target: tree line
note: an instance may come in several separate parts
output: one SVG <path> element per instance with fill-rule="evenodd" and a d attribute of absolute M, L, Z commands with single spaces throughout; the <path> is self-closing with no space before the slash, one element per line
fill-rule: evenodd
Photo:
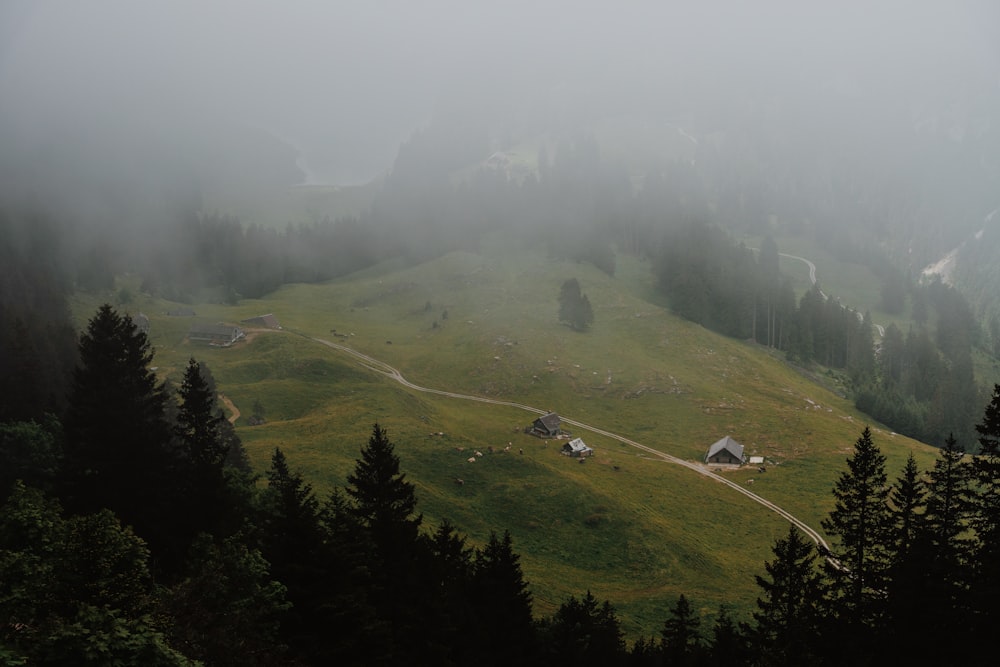
<path fill-rule="evenodd" d="M 486 544 L 474 546 L 447 520 L 428 528 L 386 429 L 376 423 L 344 485 L 321 498 L 278 448 L 261 480 L 251 471 L 239 439 L 219 408 L 210 370 L 192 358 L 177 388 L 158 381 L 148 368 L 153 356 L 148 341 L 129 319 L 107 305 L 98 310 L 79 340 L 79 357 L 65 414 L 42 421 L 4 421 L 0 431 L 0 658 L 6 664 L 128 664 L 173 665 L 381 664 L 728 665 L 875 664 L 903 656 L 921 664 L 984 664 L 976 641 L 997 622 L 1000 579 L 1000 385 L 979 424 L 979 454 L 971 458 L 949 437 L 930 470 L 920 472 L 912 456 L 895 481 L 888 482 L 884 458 L 865 428 L 833 490 L 836 505 L 822 525 L 835 546 L 821 552 L 794 527 L 773 545 L 773 557 L 756 577 L 760 592 L 751 618 L 738 619 L 724 606 L 708 629 L 685 594 L 669 605 L 660 634 L 626 643 L 614 606 L 587 593 L 566 599 L 551 617 L 534 618 L 531 593 L 509 533 L 492 533 Z M 924 639 L 928 627 L 936 630 L 930 647 Z"/>
<path fill-rule="evenodd" d="M 789 279 L 778 269 L 779 251 L 773 239 L 766 237 L 757 251 L 735 241 L 721 229 L 697 222 L 667 233 L 653 264 L 659 288 L 676 314 L 725 335 L 752 341 L 782 351 L 790 361 L 806 366 L 814 364 L 843 372 L 857 408 L 897 431 L 925 442 L 942 442 L 952 433 L 968 441 L 974 436 L 975 406 L 985 400 L 984 392 L 977 384 L 973 373 L 972 350 L 979 339 L 978 325 L 965 299 L 956 290 L 937 281 L 925 285 L 911 284 L 908 289 L 912 300 L 915 325 L 905 334 L 894 324 L 890 324 L 877 347 L 870 315 L 850 309 L 815 285 L 797 301 Z"/>

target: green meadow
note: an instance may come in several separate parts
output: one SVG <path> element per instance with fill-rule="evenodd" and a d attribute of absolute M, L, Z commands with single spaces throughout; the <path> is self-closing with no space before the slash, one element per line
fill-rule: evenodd
<path fill-rule="evenodd" d="M 193 319 L 165 315 L 175 305 L 139 295 L 120 309 L 149 316 L 158 374 L 177 382 L 189 356 L 208 364 L 222 392 L 242 414 L 235 424 L 255 466 L 263 472 L 276 446 L 322 495 L 343 484 L 376 421 L 387 428 L 408 479 L 414 483 L 427 530 L 448 517 L 475 544 L 482 544 L 492 531 L 510 530 L 540 615 L 550 614 L 570 595 L 592 594 L 615 604 L 629 638 L 657 633 L 680 592 L 708 617 L 724 604 L 746 617 L 758 593 L 754 581 L 788 523 L 727 486 L 603 436 L 575 430 L 597 453 L 583 464 L 559 454 L 560 443 L 526 436 L 522 431 L 537 415 L 523 410 L 433 395 L 410 389 L 311 338 L 340 343 L 388 363 L 417 385 L 530 405 L 599 427 L 685 460 L 701 461 L 711 443 L 728 434 L 745 445 L 747 454 L 766 457 L 766 473 L 749 466 L 722 473 L 775 503 L 816 528 L 832 506 L 831 489 L 867 420 L 848 399 L 816 381 L 822 370 L 802 371 L 766 348 L 722 337 L 670 315 L 657 300 L 648 264 L 621 255 L 613 278 L 586 264 L 552 260 L 536 249 L 512 245 L 498 238 L 483 244 L 481 252 L 456 252 L 422 264 L 387 263 L 325 284 L 286 286 L 267 297 L 234 305 L 194 304 L 198 321 L 234 323 L 265 312 L 277 315 L 282 331 L 251 331 L 247 339 L 227 349 L 193 345 L 185 337 Z M 587 333 L 577 333 L 557 321 L 560 283 L 575 276 L 594 307 L 595 323 Z M 923 469 L 933 462 L 933 449 L 872 424 L 875 442 L 887 456 L 890 476 L 895 478 L 912 450 Z M 79 296 L 74 307 L 81 327 L 102 299 Z M 266 424 L 250 427 L 246 420 L 256 400 L 265 408 Z"/>

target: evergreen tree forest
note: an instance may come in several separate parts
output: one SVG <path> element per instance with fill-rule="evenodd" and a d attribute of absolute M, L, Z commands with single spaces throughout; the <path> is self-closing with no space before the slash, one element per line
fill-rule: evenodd
<path fill-rule="evenodd" d="M 784 353 L 791 362 L 807 368 L 816 367 L 841 373 L 858 409 L 897 431 L 924 442 L 941 443 L 953 433 L 962 441 L 973 440 L 976 407 L 987 399 L 973 376 L 972 350 L 978 336 L 976 321 L 965 299 L 955 290 L 938 281 L 909 287 L 915 304 L 921 304 L 923 315 L 905 334 L 894 323 L 887 326 L 878 346 L 871 317 L 842 305 L 835 296 L 825 294 L 817 283 L 797 301 L 789 280 L 778 271 L 778 246 L 767 236 L 758 252 L 735 242 L 722 229 L 699 222 L 667 233 L 654 264 L 659 286 L 674 313 L 725 335 L 753 341 Z"/>
<path fill-rule="evenodd" d="M 949 437 L 930 470 L 919 471 L 912 457 L 894 479 L 868 427 L 861 433 L 833 490 L 834 507 L 822 525 L 833 541 L 828 549 L 815 546 L 794 526 L 773 545 L 773 557 L 754 575 L 759 591 L 751 617 L 736 618 L 723 606 L 710 627 L 687 595 L 665 602 L 661 633 L 627 642 L 612 601 L 598 599 L 585 590 L 564 600 L 550 617 L 537 617 L 512 535 L 499 525 L 484 544 L 472 545 L 450 521 L 427 526 L 388 429 L 376 423 L 343 485 L 321 497 L 280 448 L 261 477 L 249 472 L 239 439 L 222 416 L 208 368 L 191 358 L 178 388 L 169 389 L 147 370 L 154 356 L 144 333 L 107 304 L 94 315 L 81 337 L 65 410 L 41 420 L 5 420 L 0 427 L 0 659 L 3 664 L 284 665 L 371 664 L 404 665 L 832 665 L 883 664 L 905 657 L 911 664 L 991 665 L 977 643 L 998 617 L 1000 385 L 995 390 L 977 428 L 978 448 L 971 456 Z"/>

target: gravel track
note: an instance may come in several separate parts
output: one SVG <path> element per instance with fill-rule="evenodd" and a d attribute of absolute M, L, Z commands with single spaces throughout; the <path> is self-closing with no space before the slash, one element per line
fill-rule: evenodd
<path fill-rule="evenodd" d="M 725 478 L 699 463 L 685 460 L 665 453 L 622 436 L 579 421 L 561 416 L 562 421 L 573 426 L 596 433 L 638 449 L 654 458 L 686 468 L 727 486 L 779 515 L 804 532 L 820 547 L 828 552 L 829 547 L 821 534 L 807 524 L 776 504 L 750 491 L 743 486 Z M 520 403 L 471 395 L 424 387 L 409 381 L 397 369 L 382 361 L 347 346 L 323 339 L 301 335 L 314 342 L 342 352 L 352 357 L 368 369 L 386 376 L 408 388 L 421 392 L 457 399 L 474 401 L 488 404 L 512 407 L 536 414 L 543 415 L 549 411 Z"/>

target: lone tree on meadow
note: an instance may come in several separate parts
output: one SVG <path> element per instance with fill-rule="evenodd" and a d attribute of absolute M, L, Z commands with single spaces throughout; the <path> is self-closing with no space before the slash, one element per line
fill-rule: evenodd
<path fill-rule="evenodd" d="M 568 323 L 575 331 L 585 331 L 594 321 L 594 314 L 588 297 L 582 292 L 577 278 L 567 279 L 562 285 L 559 296 L 559 321 Z"/>

